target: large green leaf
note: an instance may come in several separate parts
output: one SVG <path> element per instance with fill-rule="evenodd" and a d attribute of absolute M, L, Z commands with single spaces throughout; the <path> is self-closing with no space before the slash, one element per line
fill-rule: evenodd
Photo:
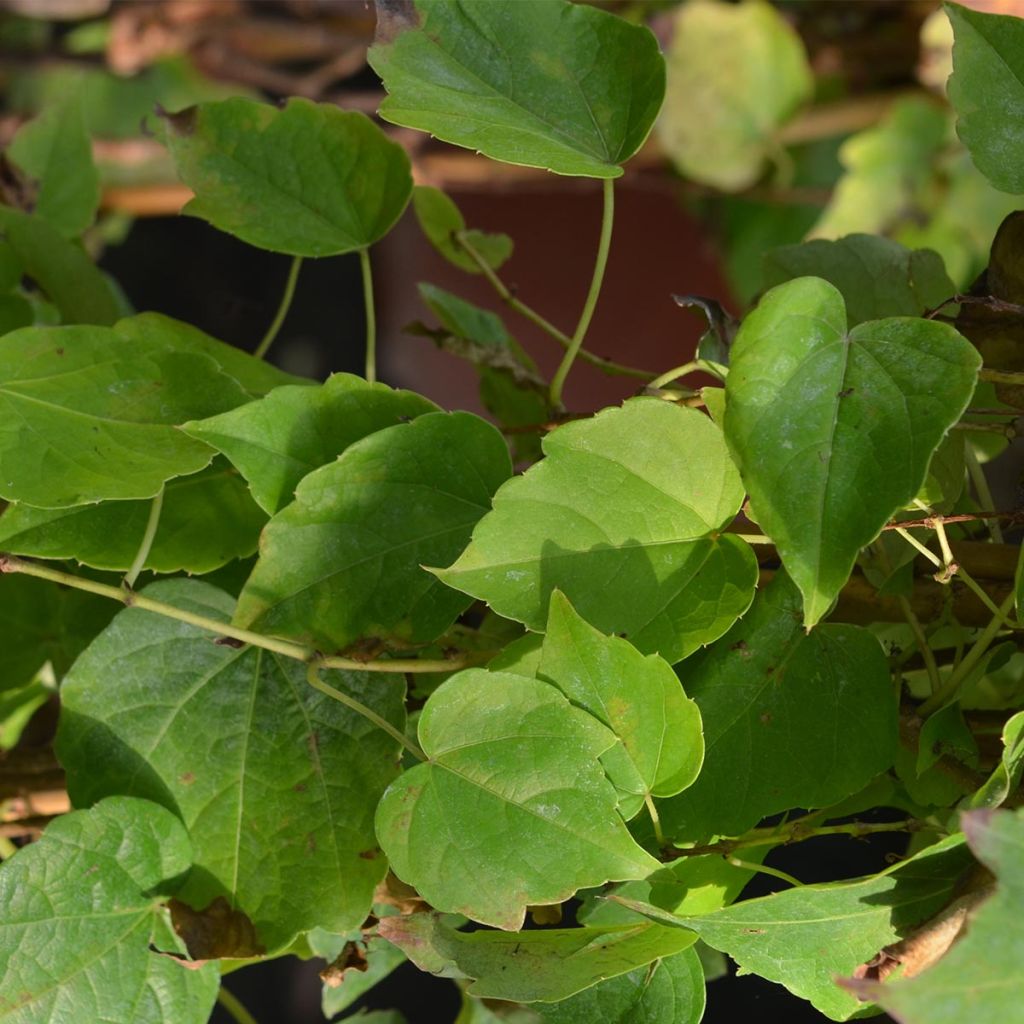
<path fill-rule="evenodd" d="M 377 39 L 368 56 L 389 94 L 379 110 L 385 120 L 426 131 L 439 138 L 506 162 L 546 168 L 560 174 L 608 178 L 622 175 L 621 165 L 636 152 L 647 136 L 664 96 L 664 63 L 650 30 L 591 7 L 558 0 L 531 3 L 526 9 L 515 3 L 475 3 L 470 0 L 415 0 L 406 4 L 379 3 Z"/>
<path fill-rule="evenodd" d="M 731 536 L 706 537 L 729 521 L 742 503 L 743 489 L 718 428 L 703 414 L 652 398 L 639 398 L 550 432 L 543 441 L 546 458 L 523 475 L 508 482 L 495 497 L 494 510 L 478 524 L 469 547 L 449 569 L 434 570 L 448 584 L 489 603 L 497 612 L 542 632 L 552 590 L 561 589 L 579 613 L 602 632 L 624 634 L 642 653 L 656 652 L 673 663 L 720 636 L 750 604 L 757 576 L 757 563 L 748 545 Z"/>
<path fill-rule="evenodd" d="M 625 926 L 538 930 L 518 932 L 482 931 L 463 933 L 445 923 L 441 915 L 434 913 L 383 918 L 378 925 L 379 933 L 401 948 L 420 969 L 444 977 L 471 979 L 466 991 L 476 997 L 521 1002 L 557 1002 L 602 981 L 690 948 L 697 936 L 646 921 Z"/>
<path fill-rule="evenodd" d="M 796 278 L 769 291 L 743 324 L 732 346 L 724 425 L 725 435 L 748 490 L 754 517 L 777 545 L 783 564 L 804 595 L 804 623 L 810 627 L 824 615 L 849 576 L 858 551 L 872 540 L 892 514 L 910 502 L 924 484 L 931 456 L 971 399 L 981 361 L 976 350 L 949 325 L 915 318 L 893 318 L 862 324 L 847 332 L 845 305 L 838 289 L 820 278 Z"/>
<path fill-rule="evenodd" d="M 665 106 L 657 126 L 663 147 L 683 175 L 727 191 L 737 191 L 754 184 L 762 174 L 766 158 L 779 152 L 778 129 L 813 95 L 814 79 L 803 44 L 795 31 L 772 5 L 761 0 L 748 0 L 736 5 L 716 0 L 696 0 L 679 7 L 674 20 L 673 38 L 667 56 L 668 70 Z"/>
<path fill-rule="evenodd" d="M 696 656 L 684 666 L 683 677 L 688 694 L 697 702 L 704 725 L 706 757 L 700 776 L 688 790 L 661 805 L 665 833 L 680 839 L 701 839 L 713 834 L 740 834 L 764 817 L 794 807 L 810 808 L 831 805 L 857 791 L 892 764 L 897 744 L 897 704 L 884 654 L 877 639 L 861 627 L 827 624 L 806 634 L 800 625 L 800 596 L 781 570 L 755 601 L 749 613 L 713 648 Z"/>
<path fill-rule="evenodd" d="M 948 83 L 949 98 L 958 114 L 957 132 L 978 168 L 996 188 L 1009 193 L 1024 193 L 1024 176 L 1018 156 L 1024 137 L 1024 20 L 1017 16 L 984 13 L 953 3 L 944 5 L 954 30 L 953 74 Z"/>
<path fill-rule="evenodd" d="M 143 568 L 162 573 L 185 571 L 198 574 L 208 573 L 232 560 L 254 555 L 266 517 L 253 501 L 242 478 L 220 458 L 215 464 L 195 474 L 168 481 L 155 537 Z M 0 551 L 51 559 L 73 559 L 96 568 L 121 571 L 129 570 L 142 543 L 152 506 L 151 500 L 105 502 L 60 509 L 42 509 L 20 504 L 10 505 L 0 518 Z"/>
<path fill-rule="evenodd" d="M 372 894 L 386 867 L 373 835 L 373 815 L 379 796 L 396 774 L 398 745 L 369 721 L 306 684 L 304 665 L 254 648 L 217 645 L 206 631 L 134 608 L 123 611 L 79 659 L 62 688 L 62 715 L 56 744 L 74 805 L 82 806 L 114 792 L 147 797 L 177 812 L 191 832 L 196 866 L 178 896 L 199 910 L 221 895 L 252 919 L 260 941 L 270 952 L 290 942 L 297 933 L 318 926 L 339 932 L 359 926 L 370 910 Z M 400 728 L 404 722 L 402 677 L 329 672 L 324 678 Z M 146 595 L 227 622 L 233 602 L 226 594 L 198 581 L 174 580 L 147 587 Z"/>
<path fill-rule="evenodd" d="M 974 811 L 961 819 L 969 844 L 979 860 L 996 875 L 996 891 L 970 916 L 965 933 L 937 963 L 913 978 L 886 983 L 859 981 L 849 984 L 859 995 L 875 1000 L 903 1024 L 959 1024 L 966 1021 L 1013 1021 L 1024 1004 L 1024 975 L 1019 968 L 1024 951 L 1024 937 L 1020 922 L 1020 910 L 1024 896 L 1024 811 L 1008 812 Z"/>
<path fill-rule="evenodd" d="M 492 494 L 512 470 L 503 437 L 490 424 L 468 413 L 435 413 L 378 431 L 349 446 L 338 459 L 306 476 L 297 489 L 296 500 L 273 518 L 262 535 L 260 559 L 240 598 L 236 621 L 244 626 L 306 640 L 322 650 L 341 649 L 361 638 L 394 636 L 417 643 L 437 638 L 471 602 L 440 583 L 420 566 L 447 561 L 465 545 L 474 524 L 488 509 Z"/>
<path fill-rule="evenodd" d="M 152 498 L 169 478 L 196 472 L 209 464 L 214 450 L 176 430 L 175 424 L 235 407 L 248 400 L 247 394 L 206 355 L 141 346 L 104 327 L 24 328 L 0 339 L 0 496 L 45 508 L 59 508 L 107 499 Z"/>
<path fill-rule="evenodd" d="M 310 472 L 335 460 L 351 444 L 377 431 L 438 408 L 432 402 L 412 392 L 392 389 L 349 374 L 335 374 L 319 387 L 288 386 L 278 388 L 261 400 L 208 419 L 184 424 L 184 432 L 222 451 L 245 477 L 258 504 L 271 515 L 279 511 L 292 500 L 298 483 Z"/>
<path fill-rule="evenodd" d="M 951 837 L 881 874 L 855 881 L 802 886 L 757 899 L 740 902 L 705 916 L 675 916 L 651 906 L 627 901 L 627 905 L 656 921 L 695 930 L 707 944 L 728 954 L 744 970 L 781 984 L 834 1020 L 845 1020 L 862 1012 L 865 1005 L 835 984 L 837 976 L 847 975 L 941 908 L 949 900 L 960 877 L 972 862 L 961 837 Z M 948 1021 L 1001 1019 L 997 1017 L 949 1016 Z"/>
<path fill-rule="evenodd" d="M 47 220 L 67 237 L 75 237 L 83 233 L 93 222 L 100 197 L 100 181 L 92 156 L 91 142 L 86 128 L 80 98 L 72 93 L 62 102 L 46 109 L 40 116 L 20 127 L 5 153 L 35 184 L 33 212 Z"/>
<path fill-rule="evenodd" d="M 166 140 L 182 180 L 196 193 L 183 212 L 205 219 L 214 226 L 260 248 L 306 257 L 335 255 L 367 247 L 387 234 L 408 204 L 412 188 L 409 159 L 401 145 L 391 141 L 366 115 L 294 97 L 281 109 L 240 97 L 201 105 L 166 117 Z"/>
<path fill-rule="evenodd" d="M 560 591 L 553 593 L 538 675 L 556 685 L 573 704 L 591 713 L 617 736 L 621 742 L 602 755 L 602 764 L 620 794 L 620 810 L 627 821 L 637 814 L 649 796 L 669 797 L 683 790 L 697 778 L 703 759 L 704 747 L 699 710 L 684 692 L 671 666 L 657 655 L 642 656 L 627 640 L 603 635 L 580 617 Z"/>
<path fill-rule="evenodd" d="M 148 801 L 113 797 L 88 810 L 69 814 L 50 824 L 39 841 L 22 849 L 0 869 L 0 1017 L 5 1024 L 75 1021 L 100 1021 L 118 1024 L 206 1024 L 214 1004 L 220 976 L 213 964 L 194 971 L 151 949 L 151 942 L 172 950 L 165 940 L 173 936 L 162 901 L 172 894 L 191 864 L 189 837 L 176 816 Z"/>
<path fill-rule="evenodd" d="M 811 275 L 823 278 L 839 290 L 846 304 L 848 323 L 852 327 L 866 321 L 895 316 L 920 316 L 927 311 L 937 308 L 957 292 L 937 253 L 930 250 L 910 250 L 894 241 L 874 235 L 852 234 L 834 241 L 815 239 L 804 243 L 776 248 L 764 256 L 763 286 L 770 288 L 796 278 Z"/>
<path fill-rule="evenodd" d="M 455 236 L 464 232 L 465 239 L 492 269 L 498 270 L 510 256 L 513 249 L 512 239 L 504 233 L 490 233 L 472 229 L 467 230 L 465 220 L 453 200 L 441 190 L 430 186 L 418 185 L 413 188 L 412 200 L 416 217 L 426 237 L 438 252 L 454 265 L 467 272 L 482 273 L 481 268 L 456 241 Z"/>
<path fill-rule="evenodd" d="M 589 988 L 564 1001 L 538 1006 L 541 1018 L 548 1024 L 699 1024 L 705 1007 L 705 980 L 699 957 L 692 948 L 656 962 L 649 967 L 637 969 Z"/>
<path fill-rule="evenodd" d="M 527 905 L 560 903 L 579 889 L 614 880 L 643 877 L 658 869 L 658 863 L 634 843 L 616 810 L 616 794 L 597 760 L 616 740 L 594 717 L 572 706 L 552 685 L 522 676 L 471 669 L 452 676 L 431 695 L 418 722 L 419 743 L 430 760 L 407 771 L 386 791 L 377 811 L 377 836 L 397 875 L 416 888 L 433 907 L 511 931 L 521 929 Z"/>
<path fill-rule="evenodd" d="M 57 229 L 42 217 L 30 215 L 14 209 L 0 206 L 0 230 L 6 242 L 16 255 L 24 271 L 51 300 L 65 323 L 107 325 L 114 323 L 122 314 L 118 301 L 106 277 L 92 262 L 80 246 L 64 238 Z"/>

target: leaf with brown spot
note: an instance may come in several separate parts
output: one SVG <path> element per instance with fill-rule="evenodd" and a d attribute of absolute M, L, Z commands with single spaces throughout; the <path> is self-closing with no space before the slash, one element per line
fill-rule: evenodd
<path fill-rule="evenodd" d="M 176 899 L 171 899 L 168 904 L 175 932 L 182 938 L 192 960 L 199 963 L 217 959 L 248 959 L 265 954 L 265 949 L 258 941 L 254 925 L 245 913 L 232 907 L 223 896 L 219 896 L 206 907 L 199 911 Z"/>

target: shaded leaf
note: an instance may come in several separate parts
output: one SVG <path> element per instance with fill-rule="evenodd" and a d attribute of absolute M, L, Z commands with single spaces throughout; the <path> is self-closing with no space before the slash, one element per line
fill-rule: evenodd
<path fill-rule="evenodd" d="M 182 938 L 191 960 L 207 960 L 224 958 L 241 959 L 253 958 L 266 952 L 257 940 L 255 930 L 251 921 L 243 912 L 233 908 L 223 896 L 219 896 L 202 910 L 198 911 L 176 899 L 172 899 L 168 905 L 174 930 Z"/>
<path fill-rule="evenodd" d="M 319 973 L 324 984 L 321 1000 L 322 1013 L 330 1020 L 349 1007 L 368 991 L 389 976 L 406 958 L 403 952 L 383 938 L 371 937 L 363 943 L 361 932 L 351 932 L 344 935 L 330 935 L 318 929 L 309 934 L 310 946 L 315 955 L 331 962 Z"/>
<path fill-rule="evenodd" d="M 365 114 L 292 97 L 282 109 L 241 98 L 203 104 L 165 117 L 167 142 L 181 178 L 196 194 L 183 210 L 257 247 L 296 256 L 315 257 L 335 255 L 364 248 L 386 235 L 408 204 L 412 188 L 409 159 L 401 145 L 391 141 Z"/>
<path fill-rule="evenodd" d="M 543 167 L 560 174 L 608 178 L 620 176 L 622 164 L 638 150 L 649 132 L 664 95 L 664 63 L 653 35 L 644 26 L 632 25 L 602 10 L 557 0 L 532 5 L 528 18 L 515 5 L 447 3 L 442 0 L 413 0 L 402 5 L 378 4 L 377 41 L 367 56 L 389 94 L 378 112 L 385 120 L 426 131 L 443 140 L 509 163 Z"/>
<path fill-rule="evenodd" d="M 760 0 L 731 4 L 708 0 L 699 0 L 681 6 L 675 16 L 672 42 L 667 55 L 668 70 L 665 106 L 657 125 L 663 147 L 682 175 L 727 191 L 738 191 L 755 183 L 762 174 L 765 161 L 781 147 L 776 131 L 813 95 L 814 80 L 804 47 L 796 32 L 773 6 Z"/>
<path fill-rule="evenodd" d="M 62 687 L 62 713 L 57 745 L 73 804 L 81 806 L 113 792 L 145 796 L 176 810 L 193 836 L 195 867 L 177 897 L 193 907 L 205 907 L 221 895 L 253 921 L 258 942 L 272 952 L 317 925 L 339 932 L 360 925 L 370 910 L 374 888 L 387 867 L 374 841 L 372 819 L 378 798 L 397 771 L 398 747 L 392 739 L 356 713 L 307 685 L 304 665 L 257 649 L 218 645 L 206 631 L 138 609 L 126 609 L 80 658 Z M 325 672 L 325 681 L 357 698 L 401 729 L 404 688 L 401 677 Z M 199 581 L 173 580 L 146 587 L 146 595 L 227 622 L 233 603 L 227 595 Z"/>
<path fill-rule="evenodd" d="M 0 925 L 0 1020 L 14 1024 L 77 1019 L 123 1024 L 206 1024 L 216 998 L 219 976 L 215 967 L 187 971 L 173 959 L 151 951 L 150 943 L 169 932 L 161 902 L 173 892 L 191 863 L 188 833 L 172 813 L 147 801 L 119 797 L 105 800 L 89 810 L 67 814 L 50 824 L 39 841 L 25 847 L 0 868 L 0 902 L 5 910 Z"/>
<path fill-rule="evenodd" d="M 823 617 L 850 574 L 859 550 L 873 540 L 890 516 L 911 501 L 924 483 L 932 454 L 966 407 L 975 386 L 980 360 L 974 348 L 949 325 L 921 319 L 893 318 L 859 325 L 848 332 L 843 296 L 827 281 L 812 277 L 793 280 L 769 291 L 745 321 L 734 343 L 726 390 L 725 435 L 747 488 L 755 518 L 777 546 L 784 565 L 804 596 L 804 623 L 809 627 Z"/>
<path fill-rule="evenodd" d="M 454 239 L 457 234 L 464 233 L 466 240 L 493 270 L 498 270 L 512 254 L 513 240 L 505 233 L 490 233 L 473 229 L 467 230 L 465 220 L 453 200 L 441 190 L 430 186 L 416 185 L 413 190 L 412 198 L 414 209 L 419 225 L 434 248 L 452 264 L 467 272 L 482 273 L 478 265 Z"/>
<path fill-rule="evenodd" d="M 615 742 L 614 736 L 587 713 L 573 707 L 552 685 L 521 676 L 470 669 L 449 678 L 428 700 L 417 726 L 420 744 L 430 760 L 403 773 L 387 790 L 377 810 L 377 834 L 395 872 L 438 910 L 459 914 L 512 932 L 522 927 L 527 906 L 560 903 L 580 888 L 620 879 L 645 877 L 659 864 L 634 843 L 616 811 L 616 795 L 596 759 Z"/>
<path fill-rule="evenodd" d="M 991 808 L 1002 804 L 1018 787 L 1024 774 L 1024 712 L 1017 712 L 1008 719 L 1002 731 L 1003 750 L 1001 755 L 1000 762 L 981 788 L 970 799 L 969 804 L 970 808 Z"/>
<path fill-rule="evenodd" d="M 502 435 L 480 418 L 467 413 L 428 413 L 408 423 L 379 430 L 348 447 L 338 459 L 306 476 L 297 489 L 296 500 L 273 518 L 262 535 L 260 560 L 241 595 L 236 620 L 247 627 L 303 639 L 323 650 L 341 649 L 363 637 L 395 637 L 414 642 L 434 641 L 471 602 L 447 588 L 420 566 L 447 561 L 465 545 L 474 524 L 488 510 L 492 494 L 512 470 Z"/>

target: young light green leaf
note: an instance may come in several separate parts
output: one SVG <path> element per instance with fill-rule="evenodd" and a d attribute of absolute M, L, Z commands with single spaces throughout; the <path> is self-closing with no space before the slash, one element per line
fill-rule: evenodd
<path fill-rule="evenodd" d="M 0 751 L 8 751 L 17 745 L 27 725 L 37 710 L 49 701 L 53 694 L 53 690 L 38 680 L 13 689 L 4 689 L 0 680 Z"/>
<path fill-rule="evenodd" d="M 207 419 L 185 423 L 184 432 L 224 453 L 245 477 L 258 504 L 271 515 L 292 501 L 299 482 L 312 471 L 335 460 L 350 445 L 375 432 L 438 409 L 435 404 L 413 392 L 392 389 L 349 374 L 333 374 L 322 386 L 281 386 L 261 400 Z"/>
<path fill-rule="evenodd" d="M 219 102 L 205 103 L 166 117 L 166 140 L 182 181 L 196 193 L 183 212 L 205 219 L 214 226 L 260 248 L 305 257 L 337 255 L 367 247 L 387 234 L 408 204 L 412 188 L 409 159 L 401 145 L 393 142 L 364 114 L 293 97 L 280 109 L 240 97 Z"/>
<path fill-rule="evenodd" d="M 645 877 L 660 866 L 634 842 L 616 810 L 616 794 L 597 761 L 616 739 L 588 713 L 573 707 L 552 685 L 521 676 L 470 669 L 452 676 L 430 696 L 417 726 L 420 744 L 430 760 L 403 773 L 380 800 L 376 823 L 378 838 L 396 874 L 417 889 L 433 907 L 509 931 L 521 929 L 527 905 L 559 904 L 579 889 L 614 880 Z"/>
<path fill-rule="evenodd" d="M 471 979 L 466 991 L 476 997 L 521 1002 L 557 1002 L 605 980 L 687 949 L 696 941 L 696 935 L 644 921 L 624 926 L 541 930 L 517 932 L 485 931 L 462 933 L 444 922 L 442 915 L 432 913 L 382 918 L 378 926 L 379 933 L 402 949 L 421 970 L 445 977 Z"/>
<path fill-rule="evenodd" d="M 40 216 L 32 216 L 12 208 L 0 206 L 0 233 L 19 261 L 24 271 L 50 299 L 66 324 L 112 325 L 123 313 L 107 278 L 92 262 L 80 246 L 64 238 L 56 228 Z"/>
<path fill-rule="evenodd" d="M 682 675 L 688 694 L 698 703 L 704 727 L 706 758 L 699 778 L 687 791 L 660 805 L 665 833 L 681 840 L 702 840 L 711 835 L 738 835 L 756 824 L 762 817 L 795 807 L 826 807 L 857 791 L 892 764 L 897 744 L 897 708 L 886 659 L 879 643 L 867 630 L 851 625 L 824 625 L 806 634 L 800 625 L 800 596 L 781 570 L 738 624 L 711 649 L 692 658 Z"/>
<path fill-rule="evenodd" d="M 221 458 L 201 472 L 167 482 L 157 530 L 143 568 L 160 573 L 184 572 L 206 574 L 233 560 L 254 555 L 266 517 L 255 504 L 242 478 Z M 152 509 L 152 500 L 103 502 L 60 509 L 42 509 L 20 504 L 10 505 L 0 518 L 0 551 L 51 559 L 74 559 L 91 567 L 124 572 L 130 568 L 140 547 Z"/>
<path fill-rule="evenodd" d="M 114 793 L 144 796 L 175 810 L 191 832 L 196 867 L 177 896 L 198 909 L 222 895 L 253 921 L 260 942 L 271 952 L 289 943 L 297 933 L 319 926 L 337 932 L 359 927 L 371 908 L 373 890 L 387 868 L 373 836 L 373 816 L 379 796 L 397 773 L 398 744 L 369 721 L 306 684 L 305 666 L 255 648 L 218 645 L 196 627 L 136 609 L 126 609 L 82 656 L 64 682 L 57 746 L 73 803 L 78 807 Z M 324 680 L 359 700 L 402 729 L 404 689 L 401 677 L 325 672 Z M 147 587 L 148 596 L 227 622 L 233 602 L 225 593 L 198 581 L 172 580 Z"/>
<path fill-rule="evenodd" d="M 845 1020 L 861 1015 L 866 1006 L 834 983 L 837 976 L 848 974 L 943 907 L 950 898 L 960 877 L 972 862 L 961 835 L 938 842 L 915 857 L 877 875 L 851 882 L 809 885 L 734 904 L 705 916 L 675 916 L 649 905 L 625 901 L 626 905 L 653 920 L 697 931 L 707 944 L 728 954 L 742 969 L 783 985 L 792 993 L 809 1001 L 831 1020 Z"/>
<path fill-rule="evenodd" d="M 627 641 L 601 634 L 578 615 L 563 594 L 556 590 L 552 595 L 538 676 L 556 685 L 573 704 L 591 713 L 621 741 L 602 756 L 602 764 L 619 793 L 620 810 L 626 821 L 638 814 L 648 796 L 670 797 L 683 790 L 697 778 L 703 758 L 704 747 L 699 710 L 687 697 L 669 664 L 656 655 L 643 656 Z"/>
<path fill-rule="evenodd" d="M 847 332 L 845 306 L 839 290 L 820 278 L 796 279 L 769 291 L 745 320 L 732 346 L 724 433 L 747 488 L 754 516 L 777 546 L 784 565 L 804 596 L 804 622 L 808 628 L 822 618 L 848 578 L 859 549 L 873 540 L 889 517 L 913 498 L 924 482 L 932 454 L 970 401 L 981 362 L 976 349 L 949 325 L 921 319 L 893 318 L 862 324 Z"/>
<path fill-rule="evenodd" d="M 531 5 L 527 18 L 518 6 L 499 3 L 465 5 L 437 0 L 414 0 L 400 5 L 378 3 L 377 41 L 367 57 L 389 92 L 379 111 L 384 120 L 425 131 L 443 140 L 509 163 L 543 167 L 559 174 L 609 178 L 621 176 L 622 166 L 645 141 L 664 97 L 664 62 L 650 31 L 592 7 L 555 0 Z"/>
<path fill-rule="evenodd" d="M 473 526 L 488 509 L 493 493 L 512 470 L 504 439 L 489 423 L 468 413 L 427 413 L 409 423 L 381 429 L 348 447 L 337 460 L 307 475 L 298 487 L 295 501 L 273 517 L 263 534 L 260 559 L 239 600 L 237 624 L 308 641 L 321 650 L 341 649 L 364 637 L 398 637 L 415 643 L 438 638 L 471 602 L 462 595 L 449 590 L 420 566 L 446 562 L 464 547 Z"/>
<path fill-rule="evenodd" d="M 702 540 L 730 520 L 741 504 L 744 491 L 717 427 L 703 414 L 652 398 L 639 398 L 550 432 L 543 441 L 546 458 L 523 475 L 508 482 L 495 497 L 494 510 L 480 522 L 467 549 L 450 568 L 435 571 L 445 583 L 488 602 L 497 612 L 542 632 L 552 590 L 561 589 L 580 614 L 602 632 L 624 634 L 641 653 L 658 653 L 672 664 L 720 636 L 749 605 L 757 578 L 757 563 L 748 545 L 727 535 Z"/>
<path fill-rule="evenodd" d="M 965 1021 L 1011 1021 L 1018 1015 L 1024 998 L 1024 976 L 1018 967 L 1024 952 L 1024 939 L 1020 926 L 1020 909 L 1024 895 L 1024 812 L 978 810 L 960 818 L 969 844 L 980 861 L 996 876 L 996 890 L 970 916 L 965 931 L 938 962 L 911 978 L 881 982 L 858 980 L 845 983 L 861 997 L 874 1000 L 904 1024 L 960 1024 Z"/>
<path fill-rule="evenodd" d="M 924 312 L 937 308 L 957 292 L 946 272 L 940 256 L 931 250 L 911 250 L 889 239 L 873 235 L 851 234 L 834 241 L 822 239 L 776 248 L 765 255 L 763 276 L 764 288 L 771 288 L 795 278 L 811 275 L 822 278 L 836 287 L 845 300 L 849 326 L 893 316 L 921 316 Z"/>
<path fill-rule="evenodd" d="M 814 80 L 803 44 L 795 31 L 774 7 L 760 0 L 750 0 L 734 5 L 710 0 L 698 0 L 679 7 L 675 15 L 673 37 L 667 56 L 668 70 L 665 106 L 657 128 L 664 149 L 683 175 L 727 191 L 738 191 L 755 183 L 762 173 L 765 161 L 781 148 L 776 132 L 813 94 Z"/>
<path fill-rule="evenodd" d="M 1024 193 L 1024 176 L 1017 155 L 1024 144 L 1024 21 L 1016 16 L 980 12 L 954 3 L 946 3 L 945 7 L 954 31 L 953 74 L 948 83 L 949 98 L 958 115 L 957 132 L 978 168 L 997 189 L 1011 193 Z"/>
<path fill-rule="evenodd" d="M 212 359 L 198 354 L 146 348 L 104 327 L 24 328 L 0 339 L 0 496 L 44 508 L 59 508 L 110 499 L 152 498 L 171 477 L 197 472 L 210 462 L 214 450 L 178 431 L 174 425 L 241 405 L 249 399 L 237 382 L 220 371 Z"/>
<path fill-rule="evenodd" d="M 207 1024 L 216 996 L 220 976 L 214 964 L 191 970 L 151 949 L 151 942 L 172 933 L 162 902 L 172 895 L 192 863 L 188 833 L 174 814 L 148 801 L 115 796 L 87 810 L 64 815 L 49 826 L 39 841 L 25 847 L 0 868 L 0 904 L 5 908 L 0 925 L 0 1020 L 7 1024 L 85 1020 L 124 1024 Z"/>
<path fill-rule="evenodd" d="M 1024 711 L 1015 714 L 1007 720 L 1002 733 L 1003 749 L 1000 762 L 986 781 L 969 800 L 969 807 L 982 809 L 996 807 L 1003 803 L 1011 793 L 1017 789 L 1024 774 Z"/>
<path fill-rule="evenodd" d="M 705 1004 L 705 979 L 698 953 L 692 948 L 657 961 L 650 967 L 637 969 L 600 983 L 558 1003 L 537 1006 L 543 1021 L 547 1024 L 675 1024 L 698 1024 L 702 1018 Z"/>
<path fill-rule="evenodd" d="M 472 229 L 467 231 L 465 220 L 453 200 L 441 190 L 430 186 L 416 185 L 413 190 L 412 201 L 417 220 L 426 237 L 438 252 L 454 265 L 467 272 L 476 273 L 483 272 L 478 265 L 455 240 L 456 234 L 463 233 L 475 252 L 479 254 L 491 269 L 498 270 L 512 254 L 513 240 L 505 233 L 490 233 Z"/>
<path fill-rule="evenodd" d="M 62 102 L 51 106 L 19 129 L 5 153 L 33 182 L 35 187 L 33 212 L 46 220 L 68 238 L 80 236 L 93 222 L 100 197 L 100 178 L 92 159 L 91 140 L 86 129 L 80 97 L 71 93 Z"/>

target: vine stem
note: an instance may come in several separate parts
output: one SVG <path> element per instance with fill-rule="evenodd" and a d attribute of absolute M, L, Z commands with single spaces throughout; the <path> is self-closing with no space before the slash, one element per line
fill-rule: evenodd
<path fill-rule="evenodd" d="M 478 651 L 465 654 L 459 658 L 434 660 L 424 659 L 399 659 L 361 660 L 335 656 L 323 656 L 298 644 L 233 626 L 228 623 L 196 614 L 150 598 L 143 594 L 80 577 L 7 554 L 0 554 L 0 573 L 17 572 L 115 600 L 128 607 L 134 607 L 183 622 L 222 637 L 226 637 L 267 650 L 304 663 L 316 662 L 320 668 L 372 672 L 439 673 L 453 671 L 486 661 L 495 655 L 497 651 Z"/>
<path fill-rule="evenodd" d="M 165 489 L 162 485 L 160 490 L 152 500 L 148 519 L 139 548 L 131 565 L 123 580 L 123 586 L 129 589 L 133 588 L 149 556 L 158 528 L 164 499 Z"/>
<path fill-rule="evenodd" d="M 469 240 L 465 231 L 458 231 L 453 237 L 468 256 L 476 263 L 482 274 L 503 302 L 556 341 L 567 350 L 572 342 L 571 338 L 530 306 L 518 299 Z M 627 376 L 648 380 L 654 375 L 650 372 L 615 362 L 595 354 L 581 347 L 578 357 L 611 375 Z"/>
<path fill-rule="evenodd" d="M 648 389 L 653 390 L 659 389 L 663 387 L 667 384 L 691 373 L 703 369 L 700 360 L 693 360 L 667 371 L 654 379 L 647 385 Z"/>
<path fill-rule="evenodd" d="M 303 260 L 302 256 L 294 256 L 288 274 L 283 295 L 274 318 L 253 354 L 255 358 L 260 359 L 264 358 L 277 336 L 291 306 L 299 272 Z"/>
<path fill-rule="evenodd" d="M 567 350 L 551 382 L 550 397 L 551 405 L 556 408 L 562 407 L 562 395 L 565 381 L 581 347 L 592 318 L 600 292 L 609 255 L 614 217 L 614 179 L 606 177 L 603 181 L 603 206 L 600 239 L 590 288 L 578 323 Z"/>
<path fill-rule="evenodd" d="M 376 381 L 376 319 L 373 289 L 372 269 L 368 247 L 359 249 L 359 254 L 362 277 L 366 327 L 365 358 L 365 379 L 372 384 Z"/>
<path fill-rule="evenodd" d="M 234 994 L 229 991 L 222 983 L 218 991 L 217 1001 L 230 1015 L 238 1024 L 258 1024 L 255 1018 Z"/>
<path fill-rule="evenodd" d="M 648 812 L 652 822 L 656 840 L 659 850 L 665 847 L 666 843 L 662 829 L 659 816 L 652 796 L 649 792 L 644 794 L 644 801 Z"/>
<path fill-rule="evenodd" d="M 402 732 L 366 705 L 323 681 L 320 677 L 320 663 L 314 660 L 309 663 L 307 669 L 307 680 L 311 686 L 320 692 L 343 704 L 364 717 L 394 739 L 420 761 L 424 762 L 428 760 L 423 751 Z"/>
<path fill-rule="evenodd" d="M 745 861 L 733 856 L 726 857 L 728 863 L 736 867 L 775 877 L 795 887 L 801 887 L 805 884 L 790 874 L 776 868 L 754 862 Z"/>
<path fill-rule="evenodd" d="M 964 447 L 966 466 L 980 504 L 985 508 L 994 508 L 994 501 L 984 471 L 977 458 L 969 442 Z M 993 539 L 997 543 L 1003 543 L 1003 534 L 997 518 L 986 520 L 986 524 Z"/>

